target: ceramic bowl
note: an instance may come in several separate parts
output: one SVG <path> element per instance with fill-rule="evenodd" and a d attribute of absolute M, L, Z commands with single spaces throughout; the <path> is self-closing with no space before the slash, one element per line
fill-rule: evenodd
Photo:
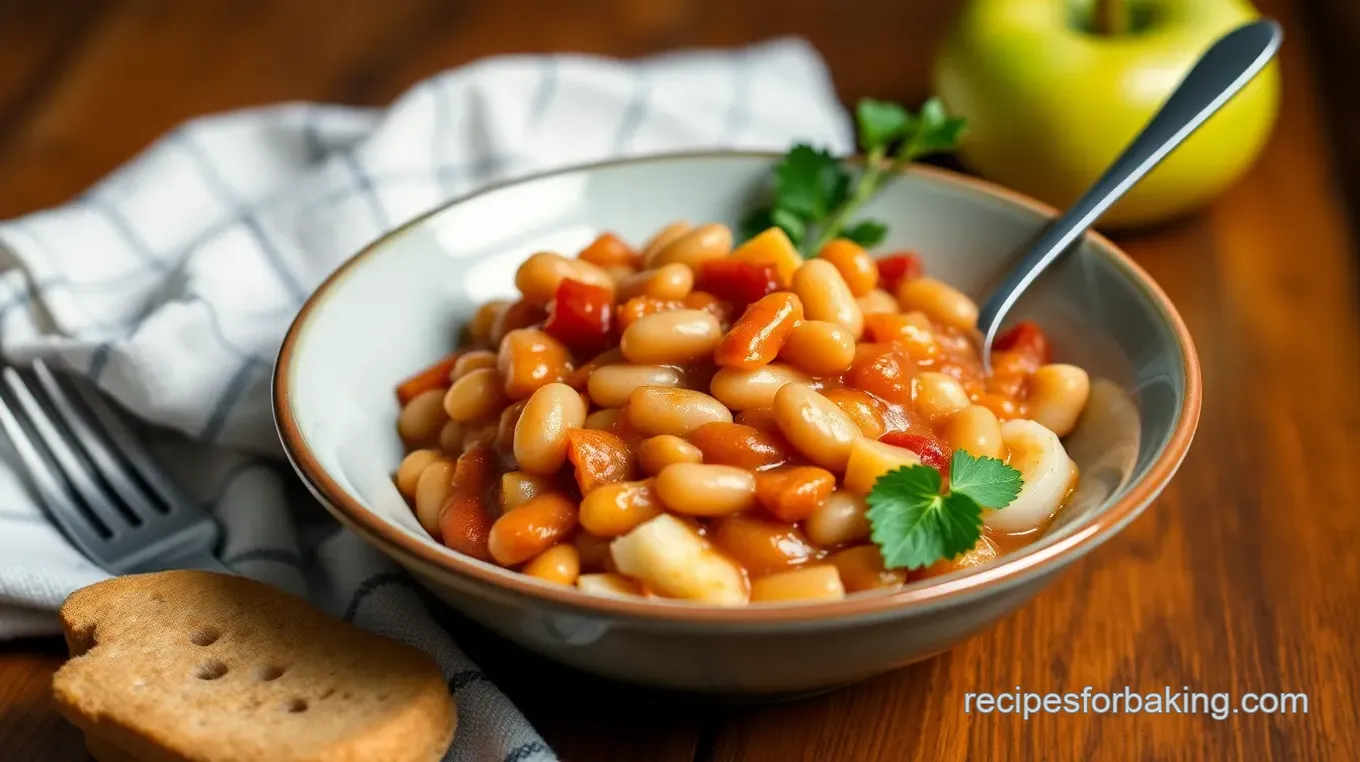
<path fill-rule="evenodd" d="M 449 352 L 460 325 L 487 299 L 512 296 L 515 267 L 536 250 L 576 251 L 606 229 L 638 242 L 673 219 L 736 223 L 768 184 L 775 155 L 718 153 L 623 160 L 558 171 L 494 187 L 445 205 L 391 232 L 341 266 L 308 300 L 284 340 L 274 378 L 274 411 L 286 453 L 309 488 L 340 521 L 399 563 L 439 598 L 503 636 L 565 664 L 613 679 L 681 690 L 734 694 L 775 694 L 810 691 L 848 683 L 940 653 L 1009 614 L 1049 583 L 1060 570 L 1104 542 L 1137 516 L 1168 482 L 1188 449 L 1201 405 L 1198 364 L 1185 325 L 1158 286 L 1108 240 L 1092 235 L 1023 300 L 1014 317 L 1038 320 L 1050 334 L 1057 358 L 1086 367 L 1094 379 L 1091 403 L 1066 445 L 1082 473 L 1079 493 L 1040 540 L 987 566 L 886 592 L 854 594 L 839 602 L 711 608 L 681 602 L 593 597 L 448 551 L 423 532 L 391 481 L 403 452 L 396 434 L 395 384 Z M 921 253 L 929 273 L 975 294 L 999 263 L 1051 216 L 1051 209 L 1012 192 L 947 171 L 919 167 L 894 180 L 862 213 L 888 222 L 890 235 L 880 251 L 908 249 Z"/>

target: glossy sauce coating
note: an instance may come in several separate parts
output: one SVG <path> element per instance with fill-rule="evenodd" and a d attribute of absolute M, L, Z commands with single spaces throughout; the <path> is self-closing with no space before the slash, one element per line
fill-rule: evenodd
<path fill-rule="evenodd" d="M 916 255 L 890 253 L 877 260 L 850 241 L 834 240 L 818 259 L 803 261 L 780 230 L 774 228 L 736 247 L 724 226 L 675 224 L 638 249 L 607 233 L 573 257 L 537 252 L 516 273 L 522 299 L 480 309 L 467 333 L 471 343 L 401 383 L 399 431 L 410 452 L 396 475 L 397 485 L 431 535 L 450 547 L 548 581 L 600 594 L 682 597 L 722 606 L 759 601 L 822 600 L 902 584 L 987 562 L 1036 538 L 1076 485 L 1076 471 L 1056 438 L 1078 426 L 1091 384 L 1083 370 L 1053 363 L 1049 338 L 1038 325 L 1021 322 L 998 340 L 991 375 L 985 375 L 967 332 L 976 318 L 976 305 L 963 293 L 925 275 Z M 1018 498 L 1024 510 L 991 527 L 970 553 L 913 571 L 886 568 L 870 537 L 864 496 L 884 472 L 914 463 L 939 468 L 947 481 L 951 452 L 1003 459 L 1034 474 L 1035 490 Z"/>

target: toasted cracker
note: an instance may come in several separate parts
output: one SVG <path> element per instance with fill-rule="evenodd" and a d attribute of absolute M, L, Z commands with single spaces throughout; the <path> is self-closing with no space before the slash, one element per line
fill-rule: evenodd
<path fill-rule="evenodd" d="M 457 712 L 436 663 L 424 653 L 341 622 L 294 596 L 253 580 L 203 571 L 174 571 L 117 578 L 81 589 L 68 598 L 60 611 L 71 658 L 54 676 L 53 689 L 60 713 L 87 733 L 92 751 L 102 759 L 154 762 L 426 762 L 440 759 L 452 739 Z"/>

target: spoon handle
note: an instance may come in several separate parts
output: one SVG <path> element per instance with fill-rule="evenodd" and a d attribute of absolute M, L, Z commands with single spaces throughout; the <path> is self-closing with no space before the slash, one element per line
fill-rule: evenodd
<path fill-rule="evenodd" d="M 978 329 L 982 336 L 983 362 L 989 362 L 990 348 L 1004 316 L 1033 281 L 1074 244 L 1104 212 L 1264 68 L 1277 51 L 1283 32 L 1273 20 L 1259 20 L 1242 26 L 1222 37 L 1203 55 L 1148 124 L 1100 178 L 1072 207 L 1046 227 L 1032 244 L 1024 248 L 979 311 Z"/>

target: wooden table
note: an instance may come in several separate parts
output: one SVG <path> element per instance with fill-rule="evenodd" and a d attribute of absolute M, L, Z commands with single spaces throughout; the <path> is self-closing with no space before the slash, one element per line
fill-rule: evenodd
<path fill-rule="evenodd" d="M 1360 192 L 1360 110 L 1351 79 L 1359 68 L 1360 7 L 1351 0 L 1261 0 L 1262 8 L 1286 23 L 1283 115 L 1269 150 L 1248 177 L 1207 211 L 1148 232 L 1118 238 L 1177 302 L 1198 343 L 1204 369 L 1204 409 L 1197 440 L 1177 479 L 1147 514 L 995 630 L 941 657 L 830 695 L 774 706 L 715 706 L 598 684 L 561 672 L 454 620 L 460 636 L 567 760 L 731 761 L 938 759 L 1360 759 L 1360 553 L 1360 483 L 1355 460 L 1360 429 L 1360 324 L 1354 224 Z M 207 112 L 291 98 L 380 105 L 432 72 L 495 53 L 578 50 L 625 56 L 688 45 L 733 45 L 783 33 L 804 33 L 824 52 L 846 101 L 866 94 L 916 103 L 926 96 L 928 61 L 953 4 L 922 0 L 750 0 L 581 0 L 565 3 L 506 0 L 400 2 L 14 2 L 0 2 L 0 218 L 65 201 L 184 118 Z M 1099 689 L 1304 692 L 1307 715 L 1059 715 L 1032 717 L 964 714 L 965 692 L 1078 690 Z M 81 739 L 51 710 L 47 679 L 62 660 L 59 642 L 0 645 L 0 760 L 82 760 Z"/>

